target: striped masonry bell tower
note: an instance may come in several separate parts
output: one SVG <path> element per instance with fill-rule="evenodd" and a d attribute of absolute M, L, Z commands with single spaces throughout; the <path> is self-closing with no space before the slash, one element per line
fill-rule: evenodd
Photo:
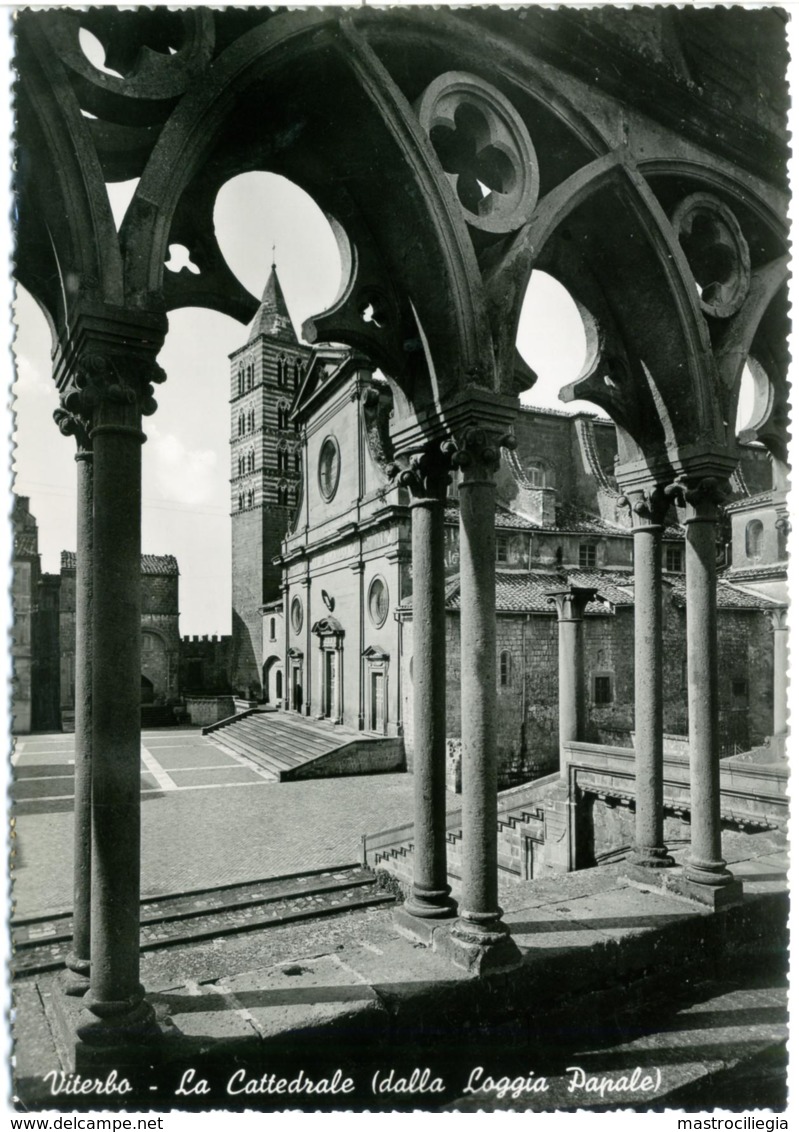
<path fill-rule="evenodd" d="M 232 625 L 233 641 L 232 678 L 234 694 L 256 700 L 263 696 L 261 606 L 280 597 L 280 569 L 273 564 L 301 493 L 301 439 L 288 417 L 310 350 L 297 339 L 274 262 L 246 343 L 230 355 L 232 572 Z"/>

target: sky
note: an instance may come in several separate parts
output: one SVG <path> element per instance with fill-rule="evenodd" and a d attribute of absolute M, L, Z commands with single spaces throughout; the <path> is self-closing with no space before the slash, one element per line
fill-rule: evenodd
<path fill-rule="evenodd" d="M 230 632 L 231 550 L 229 503 L 229 354 L 246 342 L 247 329 L 229 317 L 204 309 L 193 308 L 170 312 L 168 337 L 159 358 L 168 380 L 156 389 L 157 413 L 144 420 L 142 552 L 175 555 L 180 569 L 181 632 L 188 635 Z M 324 215 L 307 194 L 280 176 L 255 172 L 236 177 L 221 189 L 213 216 L 220 247 L 233 273 L 258 298 L 263 290 L 274 253 L 280 279 L 297 332 L 304 320 L 332 304 L 341 287 L 341 266 L 335 238 Z M 16 304 L 16 341 L 14 491 L 30 498 L 30 509 L 38 521 L 43 570 L 58 573 L 62 549 L 74 549 L 76 524 L 74 440 L 60 436 L 51 416 L 58 403 L 51 376 L 50 335 L 44 317 L 29 294 L 19 287 Z M 536 386 L 522 397 L 523 402 L 565 409 L 557 397 L 558 388 L 577 377 L 584 361 L 585 339 L 579 314 L 564 289 L 552 278 L 536 272 L 524 303 L 518 340 L 519 351 L 540 377 Z M 118 227 L 136 184 L 109 185 L 109 195 Z M 168 262 L 183 263 L 179 248 Z M 575 402 L 568 411 L 595 407 Z"/>

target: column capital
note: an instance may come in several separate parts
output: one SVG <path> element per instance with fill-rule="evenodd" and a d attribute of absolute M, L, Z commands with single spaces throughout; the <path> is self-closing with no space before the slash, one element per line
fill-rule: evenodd
<path fill-rule="evenodd" d="M 53 411 L 53 418 L 62 435 L 75 437 L 77 448 L 75 460 L 90 460 L 92 456 L 92 445 L 90 433 L 90 421 L 80 414 L 71 412 L 63 407 L 59 407 Z"/>
<path fill-rule="evenodd" d="M 453 465 L 460 469 L 462 476 L 461 485 L 493 479 L 500 465 L 500 448 L 516 449 L 516 439 L 510 432 L 491 431 L 483 427 L 468 426 L 453 439 L 444 444 L 444 449 L 450 453 Z"/>
<path fill-rule="evenodd" d="M 666 485 L 659 483 L 653 483 L 648 487 L 643 486 L 628 490 L 619 498 L 619 505 L 630 509 L 633 532 L 661 529 L 670 505 L 671 501 L 666 492 Z"/>
<path fill-rule="evenodd" d="M 390 467 L 389 475 L 397 480 L 400 485 L 408 488 L 412 496 L 411 507 L 422 503 L 443 502 L 446 497 L 447 488 L 451 481 L 450 471 L 453 463 L 451 447 L 452 441 L 432 440 L 426 445 L 423 450 L 400 455 Z"/>
<path fill-rule="evenodd" d="M 763 610 L 764 615 L 770 620 L 771 626 L 775 632 L 788 630 L 788 610 L 787 606 L 777 606 L 775 607 Z"/>
<path fill-rule="evenodd" d="M 563 589 L 548 592 L 546 596 L 549 603 L 556 607 L 559 622 L 576 621 L 582 620 L 587 606 L 596 596 L 596 590 L 589 587 L 569 586 Z"/>
<path fill-rule="evenodd" d="M 729 493 L 726 479 L 719 476 L 707 475 L 700 476 L 680 475 L 674 482 L 666 487 L 665 491 L 669 500 L 675 500 L 685 507 L 686 513 L 683 523 L 702 522 L 718 522 L 720 511 L 729 500 Z"/>
<path fill-rule="evenodd" d="M 166 316 L 157 313 L 123 311 L 103 305 L 81 310 L 75 320 L 69 337 L 59 343 L 54 362 L 54 376 L 60 399 L 60 410 L 83 422 L 90 435 L 93 429 L 104 426 L 139 428 L 140 416 L 153 414 L 157 407 L 152 388 L 166 379 L 166 373 L 155 360 L 165 340 Z M 71 424 L 62 416 L 57 421 L 62 431 Z"/>

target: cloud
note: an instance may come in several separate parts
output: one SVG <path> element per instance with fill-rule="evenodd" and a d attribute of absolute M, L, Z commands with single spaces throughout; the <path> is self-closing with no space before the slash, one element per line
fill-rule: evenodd
<path fill-rule="evenodd" d="M 197 506 L 213 501 L 219 490 L 218 459 L 216 453 L 208 448 L 190 448 L 175 432 L 163 432 L 151 419 L 144 424 L 149 438 L 144 450 L 143 477 L 145 495 L 152 493 L 170 501 L 189 506 Z"/>

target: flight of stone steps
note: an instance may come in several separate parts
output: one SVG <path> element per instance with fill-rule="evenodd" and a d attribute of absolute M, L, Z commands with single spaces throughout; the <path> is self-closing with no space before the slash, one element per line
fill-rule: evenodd
<path fill-rule="evenodd" d="M 387 741 L 326 721 L 314 721 L 294 714 L 257 711 L 227 719 L 202 730 L 219 747 L 248 759 L 277 781 L 287 781 L 310 776 L 311 765 L 325 758 L 325 774 L 342 773 L 336 764 L 335 753 L 358 744 L 359 749 L 366 748 L 363 771 L 369 769 L 369 748 L 376 750 Z M 348 765 L 346 773 L 359 772 Z"/>

